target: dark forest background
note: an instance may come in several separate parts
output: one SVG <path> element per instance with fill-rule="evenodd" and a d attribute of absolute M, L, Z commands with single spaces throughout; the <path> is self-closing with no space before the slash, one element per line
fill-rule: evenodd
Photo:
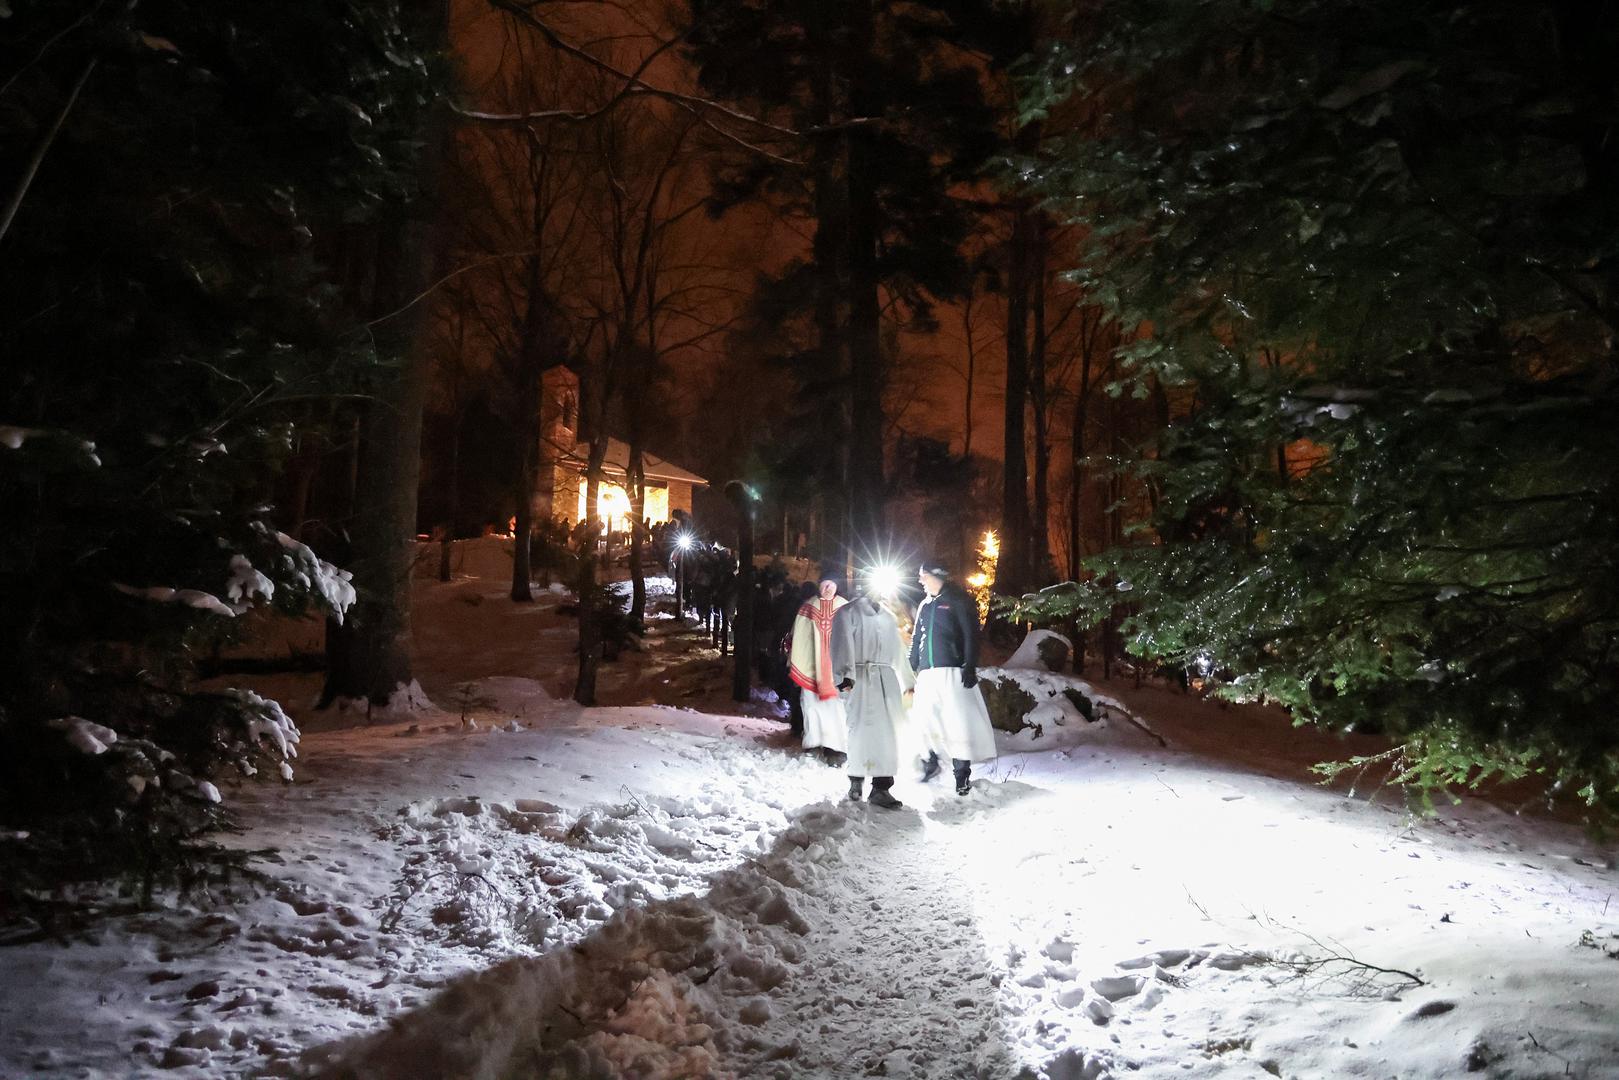
<path fill-rule="evenodd" d="M 209 776 L 275 766 L 281 710 L 258 697 L 199 690 L 197 670 L 256 604 L 328 614 L 327 696 L 382 699 L 410 678 L 409 537 L 473 535 L 516 517 L 521 537 L 559 545 L 531 506 L 543 378 L 559 365 L 577 373 L 594 483 L 609 435 L 682 464 L 749 497 L 703 496 L 698 526 L 729 543 L 743 508 L 764 551 L 797 550 L 833 564 L 932 555 L 967 569 L 984 530 L 998 534 L 997 619 L 1065 628 L 1085 657 L 1206 674 L 1227 697 L 1282 703 L 1301 721 L 1387 731 L 1394 777 L 1422 792 L 1532 775 L 1600 818 L 1618 805 L 1619 440 L 1614 439 L 1619 318 L 1619 16 L 1610 2 L 1171 0 L 699 0 L 663 7 L 468 0 L 451 3 L 9 2 L 0 23 L 0 824 L 32 838 L 0 855 L 22 881 L 172 865 L 224 819 Z M 601 617 L 592 535 L 572 548 L 584 637 Z"/>

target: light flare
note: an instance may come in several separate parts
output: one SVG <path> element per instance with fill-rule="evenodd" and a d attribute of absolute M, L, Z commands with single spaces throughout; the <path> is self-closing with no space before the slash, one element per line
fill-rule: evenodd
<path fill-rule="evenodd" d="M 880 564 L 869 568 L 866 572 L 868 590 L 872 595 L 886 599 L 897 596 L 902 582 L 902 575 L 898 568 L 889 564 Z"/>

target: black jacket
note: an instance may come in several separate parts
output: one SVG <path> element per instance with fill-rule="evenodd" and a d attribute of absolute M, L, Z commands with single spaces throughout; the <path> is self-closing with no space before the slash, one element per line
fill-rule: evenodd
<path fill-rule="evenodd" d="M 913 669 L 918 672 L 930 668 L 952 667 L 975 673 L 977 661 L 979 627 L 976 603 L 962 587 L 952 582 L 946 582 L 937 597 L 925 598 L 918 609 L 909 658 Z"/>

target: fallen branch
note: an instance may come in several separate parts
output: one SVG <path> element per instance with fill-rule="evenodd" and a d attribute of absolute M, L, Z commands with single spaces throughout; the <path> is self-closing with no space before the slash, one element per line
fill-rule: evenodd
<path fill-rule="evenodd" d="M 513 902 L 493 883 L 479 873 L 463 873 L 453 870 L 441 870 L 425 876 L 399 897 L 397 902 L 390 907 L 379 922 L 379 929 L 387 934 L 394 931 L 402 920 L 409 902 L 422 892 L 429 883 L 435 879 L 455 875 L 458 879 L 457 892 L 466 892 L 469 882 L 476 881 L 488 889 L 509 909 Z"/>
<path fill-rule="evenodd" d="M 1287 969 L 1300 981 L 1318 975 L 1323 981 L 1344 980 L 1351 996 L 1378 997 L 1390 990 L 1405 990 L 1427 985 L 1421 977 L 1407 970 L 1384 967 L 1363 961 L 1350 954 L 1333 952 L 1322 956 L 1307 956 L 1296 959 L 1268 958 L 1269 963 Z M 1402 983 L 1393 987 L 1379 985 L 1383 978 L 1398 978 Z"/>
<path fill-rule="evenodd" d="M 1535 1049 L 1554 1057 L 1563 1062 L 1565 1067 L 1563 1076 L 1572 1074 L 1572 1063 L 1570 1059 L 1563 1055 L 1542 1045 L 1532 1032 L 1526 1032 L 1527 1037 Z"/>

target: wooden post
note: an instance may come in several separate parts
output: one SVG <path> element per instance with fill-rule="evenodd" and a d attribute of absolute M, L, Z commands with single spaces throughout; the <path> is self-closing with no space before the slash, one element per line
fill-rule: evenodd
<path fill-rule="evenodd" d="M 733 480 L 725 485 L 725 493 L 738 510 L 738 569 L 733 592 L 735 616 L 733 625 L 735 634 L 732 696 L 734 701 L 745 702 L 750 698 L 754 611 L 754 517 L 757 500 L 752 491 L 742 482 Z"/>

